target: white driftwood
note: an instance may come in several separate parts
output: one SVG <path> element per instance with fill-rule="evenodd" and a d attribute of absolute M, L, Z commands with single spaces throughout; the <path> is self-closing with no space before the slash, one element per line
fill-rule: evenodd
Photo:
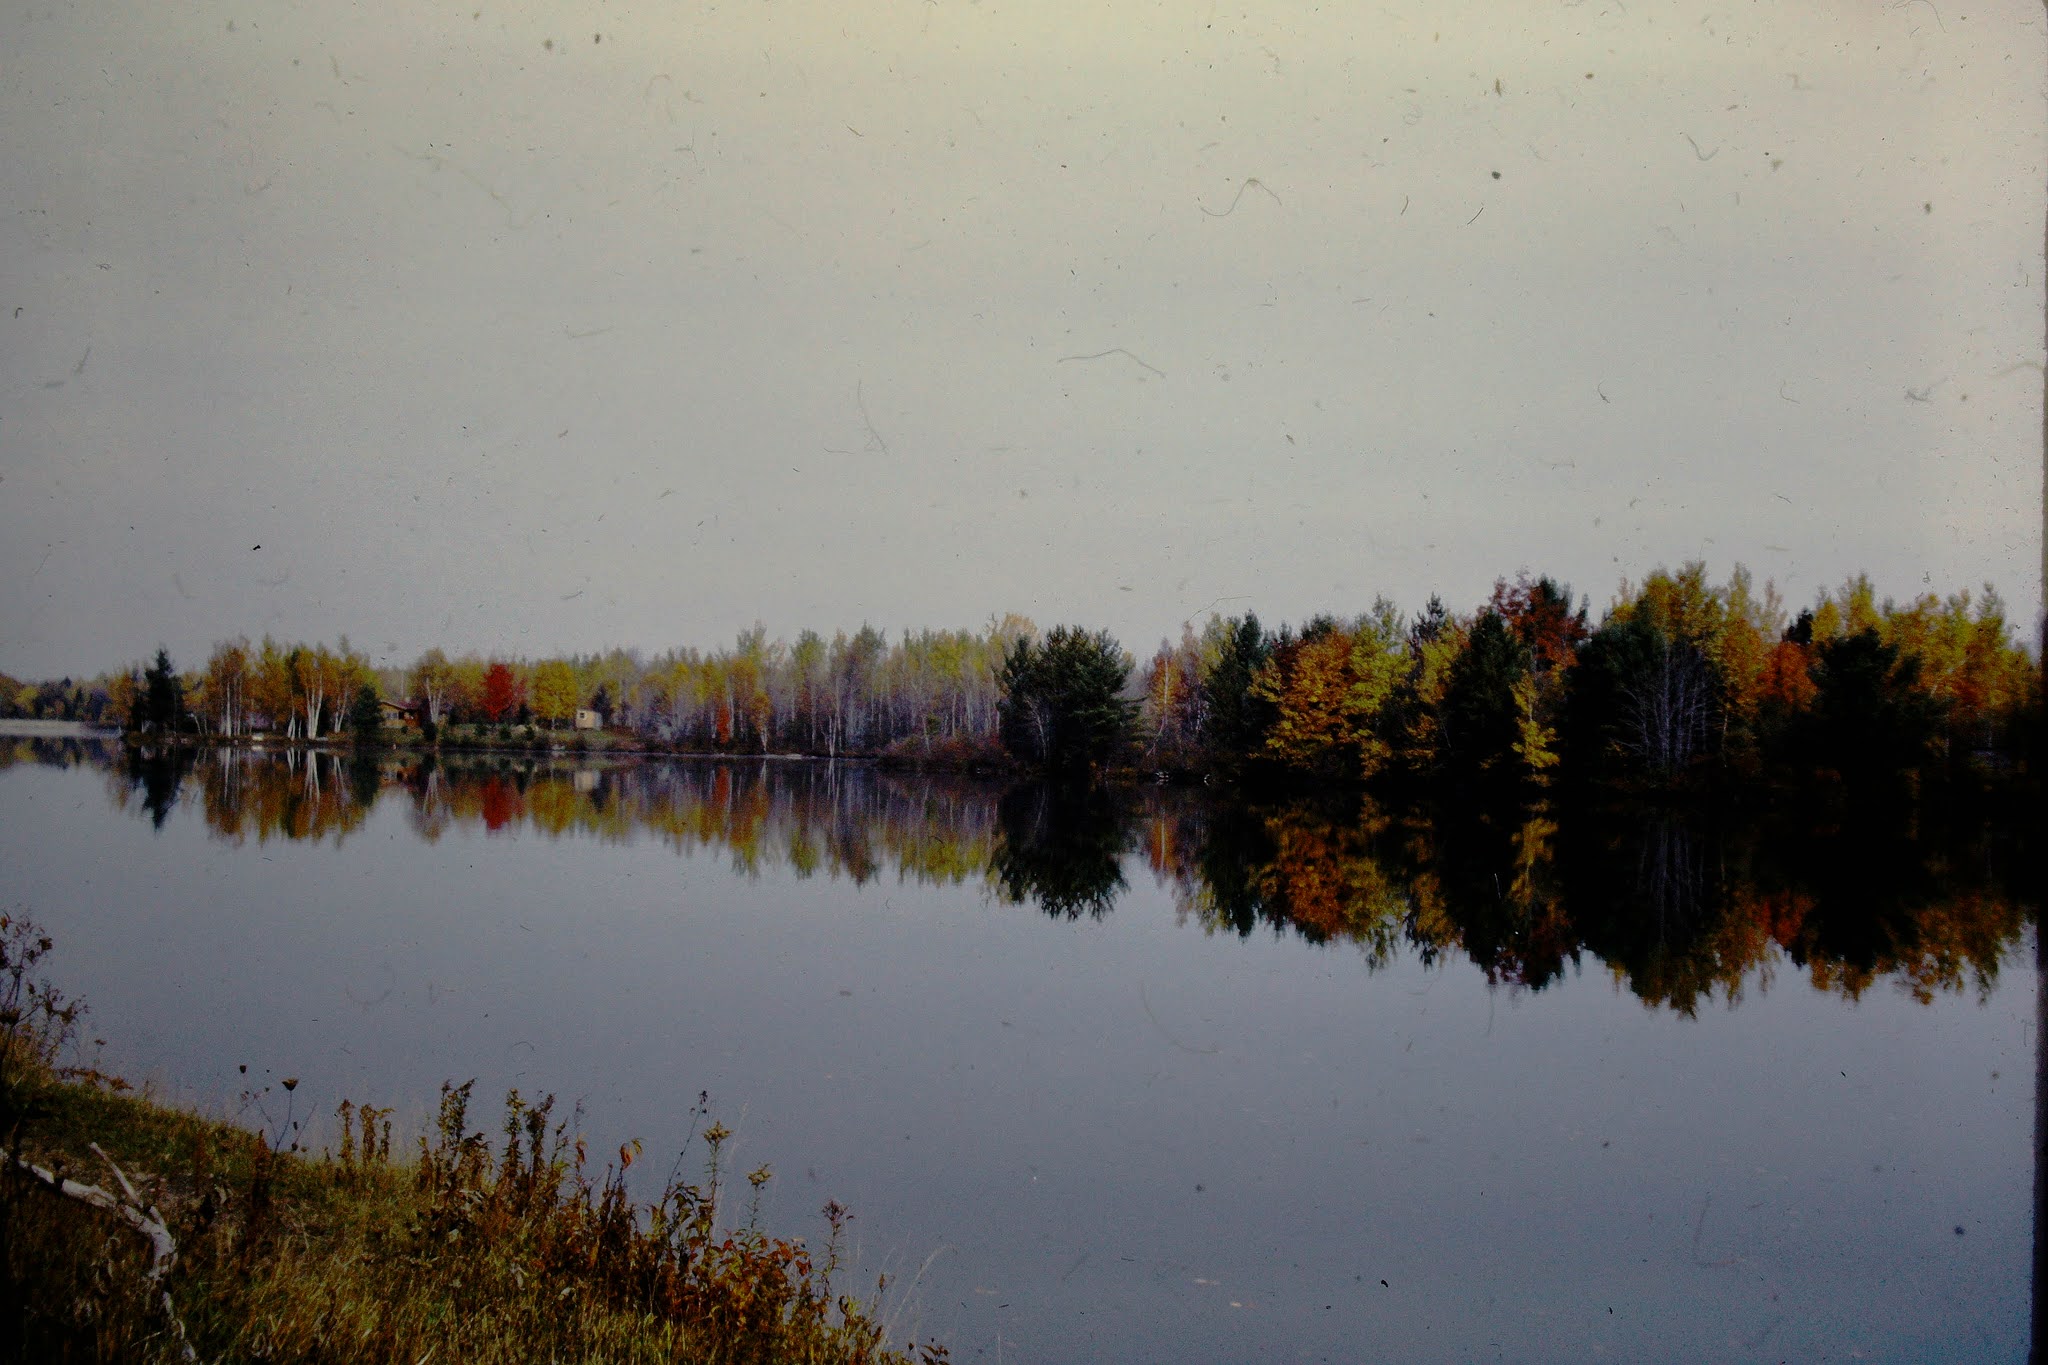
<path fill-rule="evenodd" d="M 128 1198 L 126 1203 L 98 1187 L 59 1177 L 50 1170 L 0 1150 L 0 1155 L 61 1195 L 118 1216 L 149 1243 L 152 1249 L 151 1264 L 144 1277 L 155 1288 L 174 1263 L 176 1248 L 161 1213 L 152 1205 L 144 1212 L 141 1198 L 128 1178 L 95 1142 L 89 1148 L 105 1161 Z M 166 1320 L 179 1341 L 183 1360 L 196 1362 L 197 1357 L 176 1314 L 168 1290 L 160 1290 L 161 1304 Z"/>

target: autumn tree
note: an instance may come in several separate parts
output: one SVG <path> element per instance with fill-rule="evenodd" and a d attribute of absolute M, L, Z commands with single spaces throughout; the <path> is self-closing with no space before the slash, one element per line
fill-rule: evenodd
<path fill-rule="evenodd" d="M 1546 576 L 1532 578 L 1524 571 L 1512 582 L 1497 579 L 1488 608 L 1498 614 L 1525 652 L 1526 668 L 1511 686 L 1516 718 L 1516 737 L 1512 747 L 1525 775 L 1541 783 L 1559 762 L 1558 726 L 1564 710 L 1568 676 L 1588 632 L 1584 605 L 1574 611 L 1572 589 Z"/>
<path fill-rule="evenodd" d="M 578 699 L 577 679 L 571 664 L 559 659 L 549 659 L 538 664 L 532 669 L 531 695 L 534 714 L 552 730 L 560 723 L 573 718 Z"/>
<path fill-rule="evenodd" d="M 1213 661 L 1206 654 L 1203 637 L 1198 637 L 1190 625 L 1184 624 L 1178 645 L 1162 640 L 1143 675 L 1142 726 L 1148 737 L 1148 762 L 1185 765 L 1194 761 L 1208 708 L 1206 674 Z"/>
<path fill-rule="evenodd" d="M 1785 613 L 1775 585 L 1767 581 L 1760 596 L 1755 590 L 1750 572 L 1738 563 L 1724 592 L 1725 611 L 1720 635 L 1710 653 L 1718 676 L 1722 756 L 1743 772 L 1755 771 L 1764 737 L 1760 728 L 1764 685 L 1785 624 Z"/>
<path fill-rule="evenodd" d="M 1945 757 L 1959 764 L 1971 751 L 1996 748 L 2011 731 L 2032 694 L 2036 670 L 2027 655 L 2013 644 L 2002 601 L 1993 587 L 1986 583 L 1981 599 L 1966 591 L 1941 599 L 1929 593 L 1904 606 L 1885 601 L 1879 631 L 1882 640 L 1919 662 L 1921 685 L 1939 710 L 1937 741 Z"/>
<path fill-rule="evenodd" d="M 484 717 L 494 723 L 503 724 L 509 721 L 524 702 L 524 688 L 509 664 L 501 660 L 494 660 L 485 669 L 478 705 Z"/>
<path fill-rule="evenodd" d="M 248 640 L 238 639 L 216 643 L 202 679 L 203 711 L 217 726 L 219 734 L 229 737 L 240 735 L 248 728 L 249 695 L 252 667 Z"/>
<path fill-rule="evenodd" d="M 814 630 L 807 629 L 801 632 L 791 652 L 791 666 L 794 677 L 796 717 L 807 746 L 814 749 L 820 745 L 823 726 L 829 715 L 830 676 L 826 641 Z"/>
<path fill-rule="evenodd" d="M 409 674 L 409 691 L 425 709 L 427 723 L 437 726 L 447 719 L 455 680 L 454 668 L 442 650 L 435 646 L 423 652 L 414 663 Z"/>
<path fill-rule="evenodd" d="M 1374 777 L 1385 765 L 1392 750 L 1381 727 L 1382 715 L 1407 671 L 1401 617 L 1392 604 L 1382 597 L 1369 614 L 1349 626 L 1326 620 L 1311 623 L 1300 639 L 1280 643 L 1252 681 L 1251 695 L 1272 708 L 1260 755 L 1301 773 L 1352 780 Z"/>
<path fill-rule="evenodd" d="M 1433 595 L 1421 613 L 1409 624 L 1406 654 L 1406 672 L 1389 700 L 1381 726 L 1391 746 L 1390 763 L 1395 772 L 1416 779 L 1436 770 L 1443 757 L 1441 713 L 1453 666 L 1464 651 L 1469 627 L 1449 613 L 1440 598 Z"/>
<path fill-rule="evenodd" d="M 283 651 L 275 640 L 266 634 L 252 657 L 247 684 L 251 713 L 251 729 L 263 728 L 273 732 L 283 730 L 294 722 L 295 706 L 290 678 Z"/>
<path fill-rule="evenodd" d="M 1540 676 L 1565 673 L 1575 661 L 1577 648 L 1588 636 L 1585 607 L 1574 610 L 1572 589 L 1545 576 L 1532 579 L 1525 571 L 1511 583 L 1504 579 L 1497 580 L 1487 608 L 1498 615 L 1517 640 L 1528 650 L 1531 670 Z"/>

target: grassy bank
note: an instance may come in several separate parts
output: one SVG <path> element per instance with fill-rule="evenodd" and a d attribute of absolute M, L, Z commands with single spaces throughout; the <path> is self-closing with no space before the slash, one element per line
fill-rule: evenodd
<path fill-rule="evenodd" d="M 509 1096 L 495 1137 L 470 1126 L 470 1087 L 444 1087 L 435 1128 L 409 1152 L 394 1153 L 388 1111 L 342 1104 L 338 1151 L 300 1151 L 291 1122 L 259 1133 L 151 1102 L 96 1072 L 54 1065 L 72 1015 L 31 976 L 38 938 L 1 916 L 0 1136 L 14 1157 L 0 1173 L 0 1358 L 86 1361 L 359 1362 L 901 1362 L 869 1306 L 835 1292 L 836 1253 L 846 1211 L 828 1204 L 822 1248 L 764 1233 L 755 1217 L 767 1169 L 730 1180 L 720 1161 L 729 1133 L 715 1123 L 693 1137 L 699 1176 L 672 1175 L 654 1203 L 635 1204 L 624 1177 L 640 1153 L 636 1143 L 598 1164 L 552 1102 Z M 172 1256 L 155 1254 L 151 1226 L 168 1235 Z M 915 1358 L 943 1361 L 944 1349 L 928 1345 Z"/>

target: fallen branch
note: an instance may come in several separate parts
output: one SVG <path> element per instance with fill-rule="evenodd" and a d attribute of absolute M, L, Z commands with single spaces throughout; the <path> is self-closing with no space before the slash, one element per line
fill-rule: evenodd
<path fill-rule="evenodd" d="M 160 1283 L 175 1261 L 176 1247 L 161 1214 L 152 1204 L 145 1212 L 141 1198 L 128 1178 L 95 1142 L 89 1146 L 108 1165 L 128 1199 L 124 1202 L 99 1187 L 56 1176 L 54 1172 L 20 1157 L 0 1151 L 3 1157 L 56 1193 L 117 1216 L 150 1243 L 152 1251 L 151 1263 L 143 1278 L 160 1291 L 162 1309 L 171 1328 L 179 1340 L 183 1359 L 196 1362 L 197 1356 L 174 1309 L 170 1296 Z"/>

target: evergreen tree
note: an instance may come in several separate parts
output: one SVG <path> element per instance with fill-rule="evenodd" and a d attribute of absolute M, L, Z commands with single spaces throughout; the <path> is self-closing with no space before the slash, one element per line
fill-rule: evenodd
<path fill-rule="evenodd" d="M 174 732 L 179 729 L 184 710 L 183 684 L 165 648 L 160 645 L 154 661 L 144 673 L 142 687 L 138 690 L 130 717 L 130 728 L 143 731 Z"/>
<path fill-rule="evenodd" d="M 1000 677 L 1002 696 L 1000 710 L 1002 742 L 1009 751 L 1056 771 L 1074 772 L 1114 759 L 1131 739 L 1138 705 L 1121 694 L 1133 663 L 1108 631 L 1088 632 L 1077 627 L 1057 627 L 1037 643 L 1028 637 L 1019 640 L 1006 654 Z"/>
<path fill-rule="evenodd" d="M 1804 729 L 1808 761 L 1816 768 L 1833 769 L 1853 786 L 1890 784 L 1904 771 L 1929 765 L 1940 709 L 1921 684 L 1921 660 L 1883 641 L 1872 628 L 1830 640 L 1820 647 L 1814 676 L 1817 692 Z"/>
<path fill-rule="evenodd" d="M 359 746 L 373 744 L 380 738 L 383 722 L 382 705 L 376 686 L 366 681 L 359 685 L 347 712 L 346 725 L 353 742 Z"/>
<path fill-rule="evenodd" d="M 1272 706 L 1252 693 L 1252 683 L 1271 656 L 1275 643 L 1267 637 L 1256 615 L 1248 612 L 1245 617 L 1224 622 L 1221 652 L 1204 681 L 1208 705 L 1202 728 L 1201 743 L 1211 757 L 1226 762 L 1240 761 L 1261 746 L 1272 715 Z"/>
<path fill-rule="evenodd" d="M 1452 667 L 1440 714 L 1441 739 L 1447 772 L 1467 780 L 1483 773 L 1506 776 L 1516 771 L 1516 745 L 1520 737 L 1520 708 L 1515 687 L 1530 673 L 1530 650 L 1511 635 L 1501 614 L 1490 609 L 1480 615 L 1463 650 Z"/>

